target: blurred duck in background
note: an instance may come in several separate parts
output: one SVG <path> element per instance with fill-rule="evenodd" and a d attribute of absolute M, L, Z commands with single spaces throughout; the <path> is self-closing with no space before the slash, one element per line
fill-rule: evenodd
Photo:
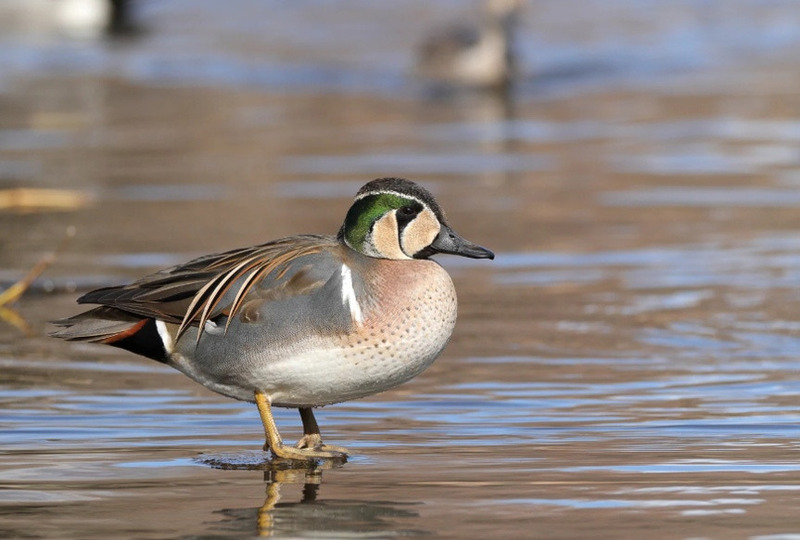
<path fill-rule="evenodd" d="M 96 39 L 107 35 L 114 36 L 135 34 L 140 28 L 133 20 L 133 0 L 0 0 L 0 32 L 42 38 L 63 37 L 73 39 Z"/>
<path fill-rule="evenodd" d="M 515 76 L 514 34 L 524 0 L 485 0 L 482 17 L 478 24 L 446 26 L 431 33 L 422 43 L 419 49 L 416 67 L 417 75 L 441 89 L 474 88 L 506 90 Z"/>

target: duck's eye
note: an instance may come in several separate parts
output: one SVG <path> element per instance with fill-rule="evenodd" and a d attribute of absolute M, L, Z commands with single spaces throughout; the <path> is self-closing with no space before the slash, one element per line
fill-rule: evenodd
<path fill-rule="evenodd" d="M 409 205 L 405 205 L 407 206 L 404 206 L 399 209 L 399 213 L 405 216 L 411 216 L 415 214 L 417 212 L 415 208 Z"/>

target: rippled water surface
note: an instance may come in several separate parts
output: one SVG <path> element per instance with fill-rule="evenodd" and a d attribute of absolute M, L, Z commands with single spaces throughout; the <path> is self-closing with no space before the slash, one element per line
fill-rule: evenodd
<path fill-rule="evenodd" d="M 507 102 L 494 95 L 463 93 L 434 99 L 409 75 L 414 45 L 428 27 L 469 14 L 463 2 L 204 2 L 174 0 L 137 3 L 137 33 L 113 40 L 40 25 L 9 24 L 10 15 L 0 9 L 0 264 L 0 290 L 9 287 L 45 256 L 56 252 L 54 261 L 19 301 L 0 309 L 0 537 L 151 538 L 286 537 L 587 538 L 800 538 L 800 120 L 800 10 L 790 1 L 528 1 L 519 38 L 524 77 Z M 459 292 L 459 322 L 448 349 L 427 372 L 392 392 L 319 410 L 317 417 L 327 441 L 352 450 L 348 463 L 318 463 L 311 467 L 268 459 L 256 407 L 215 395 L 160 364 L 113 349 L 47 339 L 48 320 L 77 312 L 76 296 L 90 288 L 122 282 L 193 257 L 296 233 L 337 231 L 354 191 L 374 176 L 405 175 L 432 189 L 460 234 L 497 251 L 495 262 L 441 257 Z M 279 410 L 277 420 L 287 440 L 301 435 L 296 411 Z M 8 195 L 19 188 L 62 190 L 24 200 Z"/>

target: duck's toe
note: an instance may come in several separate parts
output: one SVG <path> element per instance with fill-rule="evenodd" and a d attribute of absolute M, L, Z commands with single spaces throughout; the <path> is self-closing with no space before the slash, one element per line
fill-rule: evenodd
<path fill-rule="evenodd" d="M 347 454 L 344 450 L 337 447 L 329 447 L 325 444 L 318 447 L 305 447 L 299 448 L 281 444 L 282 445 L 270 447 L 271 452 L 277 457 L 285 459 L 304 461 L 319 459 L 333 459 L 346 460 Z"/>
<path fill-rule="evenodd" d="M 331 455 L 328 457 L 345 457 L 350 453 L 347 449 L 343 447 L 332 445 L 328 445 L 324 443 L 320 434 L 318 433 L 312 433 L 310 434 L 306 434 L 296 443 L 294 448 L 305 451 L 320 452 Z"/>

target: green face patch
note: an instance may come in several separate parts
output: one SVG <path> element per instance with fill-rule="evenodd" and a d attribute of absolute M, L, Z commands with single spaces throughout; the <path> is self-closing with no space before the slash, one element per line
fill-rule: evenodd
<path fill-rule="evenodd" d="M 406 198 L 392 193 L 380 193 L 373 195 L 368 195 L 356 201 L 348 211 L 344 224 L 344 237 L 347 243 L 354 249 L 363 253 L 366 248 L 365 243 L 368 235 L 374 223 L 387 212 L 408 206 L 418 204 L 415 200 Z"/>

